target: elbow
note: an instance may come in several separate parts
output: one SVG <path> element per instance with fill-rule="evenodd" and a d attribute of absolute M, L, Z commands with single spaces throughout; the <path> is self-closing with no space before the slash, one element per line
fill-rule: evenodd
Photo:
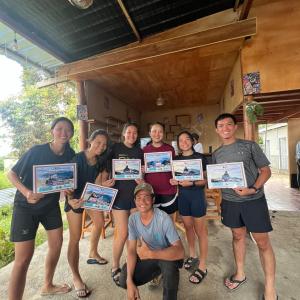
<path fill-rule="evenodd" d="M 7 177 L 10 182 L 13 183 L 13 178 L 17 175 L 11 170 L 7 173 Z"/>

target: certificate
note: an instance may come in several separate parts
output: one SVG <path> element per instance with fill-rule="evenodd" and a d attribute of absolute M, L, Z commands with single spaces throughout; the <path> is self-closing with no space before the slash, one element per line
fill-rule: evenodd
<path fill-rule="evenodd" d="M 166 152 L 160 152 L 144 153 L 145 169 L 145 173 L 170 172 L 172 171 L 171 165 L 172 159 L 172 152 L 168 151 Z"/>
<path fill-rule="evenodd" d="M 173 160 L 172 163 L 172 170 L 173 178 L 179 181 L 187 180 L 191 181 L 202 180 L 204 179 L 203 174 L 202 159 L 193 159 L 189 160 Z"/>
<path fill-rule="evenodd" d="M 141 160 L 139 159 L 113 159 L 112 162 L 112 177 L 116 180 L 131 180 L 140 179 L 142 178 L 141 167 Z"/>
<path fill-rule="evenodd" d="M 81 197 L 84 201 L 82 208 L 93 209 L 103 211 L 110 211 L 118 191 L 117 189 L 110 188 L 90 183 L 87 183 Z"/>
<path fill-rule="evenodd" d="M 33 165 L 33 191 L 36 193 L 41 193 L 45 194 L 49 193 L 53 193 L 69 189 L 76 189 L 77 183 L 77 172 L 76 163 L 69 163 L 65 164 L 40 165 Z"/>
<path fill-rule="evenodd" d="M 215 164 L 207 165 L 207 174 L 208 186 L 210 189 L 219 188 L 228 188 L 247 187 L 247 183 L 246 180 L 244 167 L 243 162 L 236 162 L 232 163 Z"/>

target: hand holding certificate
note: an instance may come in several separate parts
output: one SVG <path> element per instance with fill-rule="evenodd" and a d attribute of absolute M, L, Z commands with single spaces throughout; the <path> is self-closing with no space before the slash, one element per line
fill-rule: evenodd
<path fill-rule="evenodd" d="M 57 192 L 70 189 L 76 189 L 77 181 L 76 163 L 69 163 L 65 164 L 40 165 L 33 165 L 33 189 L 34 193 L 42 193 L 44 194 Z"/>
<path fill-rule="evenodd" d="M 232 163 L 228 163 L 218 164 L 207 165 L 207 175 L 208 185 L 209 189 L 221 188 L 228 188 L 247 187 L 245 172 L 243 162 L 236 162 Z"/>
<path fill-rule="evenodd" d="M 142 178 L 141 165 L 141 160 L 139 159 L 113 159 L 112 162 L 112 177 L 116 180 L 131 180 L 140 179 Z"/>
<path fill-rule="evenodd" d="M 87 183 L 81 197 L 83 200 L 83 208 L 92 209 L 103 211 L 110 211 L 118 191 L 117 189 L 110 188 L 90 183 Z"/>
<path fill-rule="evenodd" d="M 168 152 L 158 152 L 144 153 L 145 169 L 145 173 L 170 172 L 172 171 L 171 165 L 172 159 L 172 152 L 166 151 Z"/>
<path fill-rule="evenodd" d="M 192 159 L 190 160 L 173 160 L 172 163 L 172 170 L 174 180 L 183 181 L 187 180 L 190 181 L 204 180 L 203 174 L 202 161 L 201 159 Z"/>

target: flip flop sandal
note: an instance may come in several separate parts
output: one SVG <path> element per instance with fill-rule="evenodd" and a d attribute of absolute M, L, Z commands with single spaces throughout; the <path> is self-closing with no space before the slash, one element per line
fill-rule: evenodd
<path fill-rule="evenodd" d="M 120 278 L 121 269 L 119 268 L 117 268 L 117 269 L 113 271 L 111 269 L 111 275 L 113 280 L 117 286 L 120 286 L 119 278 Z"/>
<path fill-rule="evenodd" d="M 46 292 L 41 292 L 40 295 L 43 296 L 59 295 L 68 293 L 69 292 L 73 289 L 72 288 L 69 284 L 64 284 L 56 287 L 66 288 L 67 289 L 63 291 L 61 290 L 52 291 Z"/>
<path fill-rule="evenodd" d="M 237 287 L 231 288 L 230 287 L 226 285 L 226 280 L 225 278 L 224 284 L 227 289 L 231 291 L 234 291 L 238 289 L 242 284 L 246 283 L 247 279 L 246 277 L 242 280 L 238 280 L 234 279 L 234 275 L 231 275 L 230 278 L 226 278 L 229 279 L 230 283 L 234 283 L 238 284 L 235 286 Z"/>
<path fill-rule="evenodd" d="M 200 284 L 205 277 L 206 277 L 208 272 L 207 273 L 207 269 L 205 272 L 201 270 L 199 268 L 197 269 L 190 275 L 189 280 L 191 283 L 196 284 Z M 192 279 L 193 277 L 197 279 L 197 281 L 193 281 Z"/>
<path fill-rule="evenodd" d="M 105 265 L 109 262 L 107 260 L 103 258 L 99 259 L 95 258 L 90 258 L 87 260 L 87 264 L 96 264 L 101 265 Z"/>
<path fill-rule="evenodd" d="M 185 266 L 183 267 L 187 270 L 191 269 L 191 268 L 196 260 L 198 259 L 196 258 L 190 257 L 186 259 L 183 266 Z"/>
<path fill-rule="evenodd" d="M 75 287 L 76 296 L 79 298 L 85 298 L 89 297 L 89 296 L 91 293 L 90 289 L 89 291 L 86 285 L 84 284 L 83 288 L 79 289 L 76 289 Z"/>

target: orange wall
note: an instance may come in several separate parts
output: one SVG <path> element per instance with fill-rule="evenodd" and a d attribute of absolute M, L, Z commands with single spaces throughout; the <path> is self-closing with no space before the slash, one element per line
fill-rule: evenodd
<path fill-rule="evenodd" d="M 254 0 L 253 5 L 250 11 L 249 17 L 257 17 L 257 35 L 246 41 L 241 53 L 242 61 L 243 73 L 260 71 L 261 79 L 261 93 L 299 89 L 300 87 L 300 0 Z"/>
<path fill-rule="evenodd" d="M 232 113 L 243 101 L 243 95 L 241 73 L 241 65 L 240 56 L 238 56 L 232 70 L 228 80 L 226 84 L 225 89 L 223 94 L 222 107 L 222 111 L 225 112 Z M 232 92 L 232 84 L 233 86 L 233 95 Z"/>

